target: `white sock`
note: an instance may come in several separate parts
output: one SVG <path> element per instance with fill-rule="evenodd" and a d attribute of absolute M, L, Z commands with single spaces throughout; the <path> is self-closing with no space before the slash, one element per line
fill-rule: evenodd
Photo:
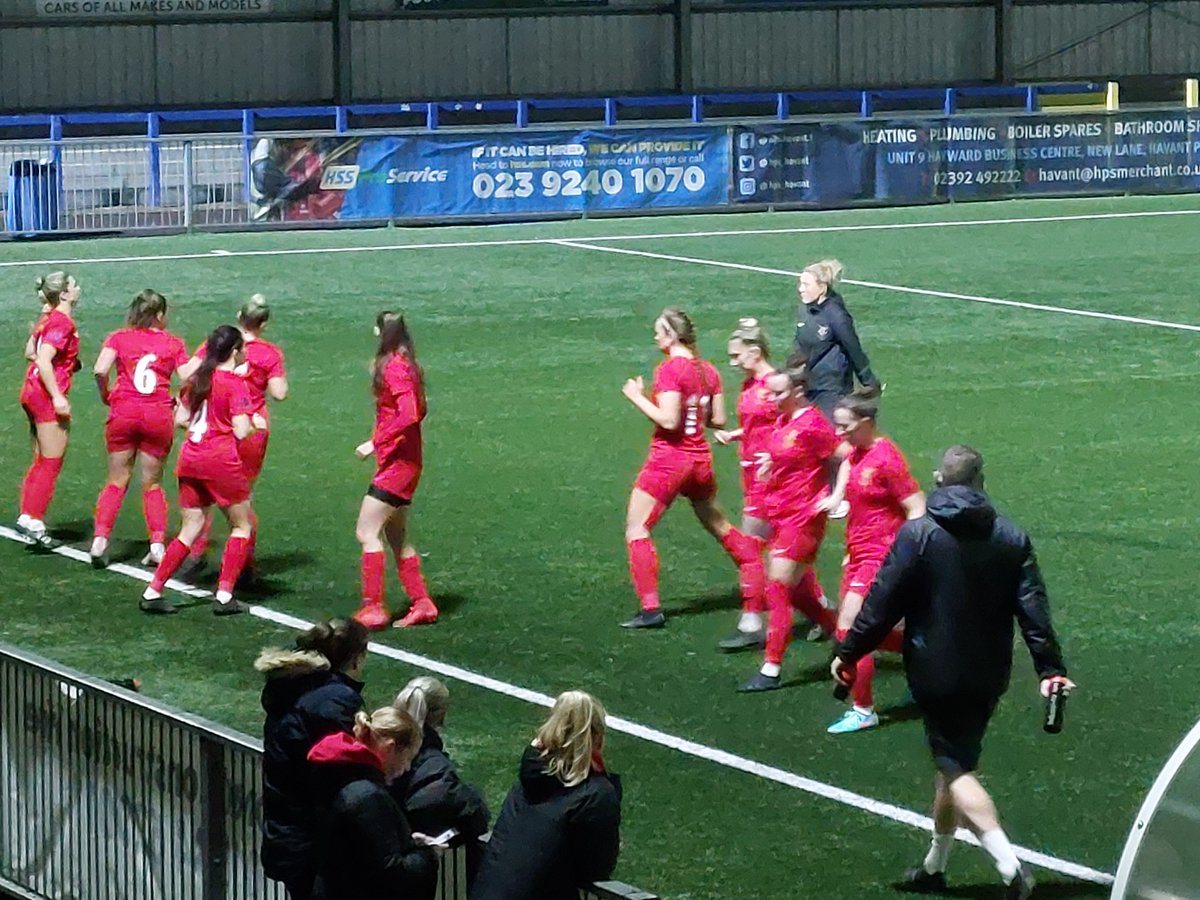
<path fill-rule="evenodd" d="M 762 614 L 754 612 L 742 612 L 737 627 L 738 631 L 746 633 L 750 633 L 763 630 Z"/>
<path fill-rule="evenodd" d="M 761 674 L 771 677 L 779 677 L 781 670 L 781 665 L 770 663 L 764 663 L 761 669 Z"/>
<path fill-rule="evenodd" d="M 160 599 L 162 596 L 161 592 L 156 591 L 149 587 L 147 587 L 143 594 L 143 599 L 148 600 L 153 600 Z"/>
<path fill-rule="evenodd" d="M 232 601 L 232 593 L 228 591 L 217 590 L 215 597 L 218 602 L 224 605 Z"/>
<path fill-rule="evenodd" d="M 929 851 L 926 856 L 923 865 L 926 872 L 930 874 L 944 872 L 947 866 L 949 856 L 954 844 L 955 838 L 954 834 L 943 834 L 934 832 Z"/>
<path fill-rule="evenodd" d="M 980 840 L 983 847 L 993 858 L 998 871 L 1006 884 L 1012 881 L 1016 876 L 1019 870 L 1020 864 L 1007 837 L 1001 827 L 981 835 Z"/>
<path fill-rule="evenodd" d="M 863 716 L 869 716 L 874 714 L 873 707 L 861 707 L 856 704 L 852 706 L 853 710 Z"/>
<path fill-rule="evenodd" d="M 162 543 L 152 543 L 150 546 L 150 553 L 155 557 L 161 559 L 165 554 L 165 545 Z"/>
<path fill-rule="evenodd" d="M 108 545 L 108 541 L 106 538 L 97 536 L 98 537 L 94 537 L 90 551 L 90 555 L 95 556 L 103 555 L 106 550 Z"/>

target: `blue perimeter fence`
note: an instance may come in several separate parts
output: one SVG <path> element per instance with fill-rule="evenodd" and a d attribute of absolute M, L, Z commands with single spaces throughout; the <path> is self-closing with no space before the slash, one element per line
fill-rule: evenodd
<path fill-rule="evenodd" d="M 0 190 L 7 236 L 88 232 L 453 220 L 490 220 L 679 211 L 896 205 L 1030 196 L 1184 192 L 1200 189 L 1200 111 L 1178 108 L 1113 112 L 1038 111 L 1041 94 L 1095 94 L 1098 84 L 1029 87 L 578 100 L 448 102 L 359 107 L 0 117 L 0 129 L 49 127 L 49 137 L 0 141 L 0 166 L 9 176 Z M 858 101 L 857 111 L 839 117 L 791 118 L 792 102 Z M 587 109 L 603 110 L 603 122 L 532 122 L 530 113 L 545 108 Z M 240 131 L 197 134 L 168 134 L 163 125 L 174 121 L 203 122 L 223 118 L 241 121 Z M 775 115 L 706 121 L 706 113 L 734 104 L 743 112 L 755 102 L 774 106 Z M 493 122 L 437 127 L 447 109 L 458 115 L 515 114 L 514 125 Z M 117 126 L 146 124 L 145 136 L 70 136 L 71 128 Z M 682 119 L 635 123 L 620 120 L 619 111 L 632 107 L 681 113 Z M 877 111 L 879 102 L 918 103 L 941 98 L 941 112 Z M 1020 102 L 1016 109 L 963 109 L 959 102 L 977 96 Z M 318 126 L 296 131 L 259 130 L 272 122 Z M 386 117 L 414 115 L 411 128 Z"/>
<path fill-rule="evenodd" d="M 258 861 L 261 844 L 261 744 L 257 740 L 5 644 L 0 644 L 0 827 L 0 895 L 91 900 L 286 900 L 282 885 L 265 878 Z M 442 856 L 436 900 L 466 900 L 466 848 L 459 847 Z M 601 882 L 580 891 L 580 900 L 657 900 L 656 895 L 619 882 Z"/>

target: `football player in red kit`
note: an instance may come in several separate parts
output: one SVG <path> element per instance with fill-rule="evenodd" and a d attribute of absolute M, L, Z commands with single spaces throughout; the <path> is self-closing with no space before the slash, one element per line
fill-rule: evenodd
<path fill-rule="evenodd" d="M 734 528 L 717 502 L 711 449 L 704 435 L 705 427 L 724 428 L 726 417 L 720 377 L 714 366 L 698 357 L 694 327 L 688 315 L 676 307 L 667 307 L 654 323 L 654 338 L 659 350 L 669 357 L 656 368 L 651 396 L 647 397 L 641 377 L 627 380 L 622 392 L 655 426 L 649 455 L 635 482 L 628 504 L 626 534 L 631 577 L 641 605 L 640 611 L 622 625 L 628 628 L 659 628 L 665 624 L 658 593 L 658 557 L 650 532 L 678 495 L 687 498 L 703 527 L 719 541 L 738 566 L 744 605 L 751 608 L 762 602 L 764 574 L 759 542 Z"/>
<path fill-rule="evenodd" d="M 408 612 L 393 624 L 398 628 L 436 622 L 439 613 L 422 578 L 419 553 L 407 537 L 408 511 L 422 472 L 422 446 L 421 423 L 427 413 L 422 370 L 417 361 L 413 340 L 402 315 L 386 311 L 377 317 L 378 346 L 373 365 L 373 388 L 376 404 L 376 422 L 372 438 L 355 449 L 360 460 L 375 456 L 377 470 L 362 501 L 355 534 L 361 545 L 362 601 L 355 618 L 370 629 L 384 628 L 392 620 L 385 603 L 385 565 L 384 536 L 391 549 L 401 583 L 411 602 Z"/>
<path fill-rule="evenodd" d="M 192 543 L 201 532 L 209 507 L 217 504 L 230 523 L 230 535 L 223 552 L 213 610 L 215 615 L 229 615 L 246 611 L 231 595 L 248 555 L 251 526 L 250 484 L 243 472 L 237 444 L 263 422 L 251 413 L 252 402 L 245 381 L 233 371 L 242 361 L 243 338 L 237 327 L 225 325 L 217 327 L 207 340 L 205 358 L 183 387 L 175 422 L 188 431 L 177 462 L 182 529 L 169 546 L 141 600 L 140 609 L 150 613 L 173 613 L 177 609 L 161 595 L 166 582 L 187 557 Z"/>
<path fill-rule="evenodd" d="M 762 460 L 766 442 L 778 417 L 778 412 L 765 383 L 767 377 L 776 371 L 769 361 L 769 349 L 766 335 L 756 319 L 743 317 L 730 337 L 727 348 L 731 366 L 745 373 L 737 408 L 739 428 L 732 430 L 717 430 L 713 436 L 722 446 L 737 442 L 743 492 L 743 510 L 741 530 L 763 548 L 769 535 L 769 528 L 763 508 L 762 488 L 756 477 L 756 470 Z M 718 647 L 728 651 L 765 646 L 765 596 L 760 596 L 743 605 L 734 635 L 720 642 Z"/>
<path fill-rule="evenodd" d="M 278 402 L 287 399 L 288 385 L 283 353 L 278 346 L 264 339 L 262 335 L 270 318 L 270 309 L 264 295 L 256 293 L 242 306 L 238 314 L 238 325 L 245 341 L 244 360 L 234 371 L 246 380 L 252 403 L 251 415 L 258 415 L 265 425 L 237 444 L 244 472 L 253 488 L 262 469 L 270 434 L 270 417 L 267 399 Z M 212 521 L 211 513 L 206 519 L 204 528 L 194 543 L 188 561 L 180 572 L 181 578 L 187 579 L 201 568 L 208 544 Z M 258 516 L 251 510 L 252 526 L 247 570 L 253 568 L 258 532 Z M 204 344 L 196 350 L 191 366 L 197 366 L 204 353 Z"/>
<path fill-rule="evenodd" d="M 168 505 L 161 484 L 162 471 L 174 441 L 174 401 L 170 389 L 172 375 L 180 372 L 189 357 L 182 339 L 166 331 L 167 299 L 150 288 L 137 295 L 129 306 L 126 327 L 107 336 L 93 370 L 102 400 L 110 408 L 104 436 L 108 455 L 108 479 L 96 502 L 93 541 L 89 553 L 94 568 L 106 568 L 109 538 L 137 462 L 141 475 L 144 515 L 151 547 L 142 564 L 159 564 L 165 551 Z M 116 386 L 110 390 L 109 376 L 114 365 L 117 369 Z"/>
<path fill-rule="evenodd" d="M 764 664 L 758 673 L 738 688 L 744 693 L 778 689 L 782 660 L 792 636 L 792 612 L 795 608 L 828 631 L 833 631 L 833 614 L 821 605 L 814 578 L 804 577 L 813 565 L 825 531 L 828 512 L 829 473 L 838 460 L 841 443 L 829 421 L 807 400 L 807 368 L 801 364 L 770 375 L 766 382 L 781 415 L 766 446 L 767 456 L 757 474 L 764 483 L 764 506 L 771 529 L 766 595 L 769 615 Z"/>
<path fill-rule="evenodd" d="M 44 521 L 67 450 L 71 409 L 68 397 L 74 373 L 78 370 L 79 339 L 73 315 L 81 294 L 77 280 L 64 272 L 54 272 L 35 281 L 43 312 L 26 346 L 27 356 L 32 355 L 20 395 L 20 402 L 29 422 L 33 452 L 33 461 L 23 480 L 16 531 L 33 541 L 35 548 L 50 549 L 56 544 L 48 535 Z"/>
<path fill-rule="evenodd" d="M 853 448 L 840 467 L 837 483 L 827 505 L 832 509 L 845 498 L 851 504 L 846 533 L 847 554 L 844 563 L 836 635 L 840 643 L 862 608 L 863 600 L 904 521 L 919 518 L 925 513 L 925 497 L 897 445 L 877 431 L 878 400 L 853 394 L 840 400 L 833 411 L 835 432 Z M 872 683 L 875 668 L 873 656 L 868 654 L 857 661 L 851 692 L 851 708 L 827 729 L 832 734 L 848 733 L 876 727 L 879 721 L 873 705 Z M 895 631 L 880 647 L 897 653 L 902 649 L 902 635 Z"/>

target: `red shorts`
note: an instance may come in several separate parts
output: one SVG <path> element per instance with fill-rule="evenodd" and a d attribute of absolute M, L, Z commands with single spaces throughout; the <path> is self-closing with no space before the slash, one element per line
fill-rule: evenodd
<path fill-rule="evenodd" d="M 22 389 L 20 396 L 20 402 L 26 414 L 32 423 L 38 424 L 62 421 L 54 409 L 52 400 L 42 386 L 33 387 L 27 381 Z"/>
<path fill-rule="evenodd" d="M 419 464 L 401 461 L 392 462 L 376 471 L 371 483 L 372 487 L 391 495 L 403 501 L 411 501 L 420 480 L 422 468 Z"/>
<path fill-rule="evenodd" d="M 849 554 L 843 564 L 841 587 L 839 596 L 844 598 L 846 594 L 853 592 L 860 596 L 865 597 L 879 570 L 887 553 L 883 554 Z"/>
<path fill-rule="evenodd" d="M 238 464 L 222 460 L 209 464 L 192 462 L 174 473 L 179 476 L 179 505 L 186 509 L 202 509 L 213 504 L 225 509 L 250 499 L 250 482 Z"/>
<path fill-rule="evenodd" d="M 257 430 L 238 443 L 238 454 L 241 459 L 243 471 L 246 477 L 252 482 L 257 479 L 261 471 L 265 457 L 270 434 L 268 430 Z"/>
<path fill-rule="evenodd" d="M 650 495 L 665 506 L 669 506 L 680 494 L 690 501 L 702 501 L 710 499 L 716 494 L 717 488 L 710 455 L 652 450 L 635 481 L 635 487 Z"/>
<path fill-rule="evenodd" d="M 741 474 L 743 493 L 743 516 L 765 519 L 765 494 L 762 483 L 756 476 L 757 463 L 751 461 L 741 461 Z"/>
<path fill-rule="evenodd" d="M 772 535 L 769 544 L 770 555 L 805 564 L 812 564 L 815 560 L 826 529 L 827 516 L 823 513 L 815 516 L 804 518 L 793 517 L 771 521 Z"/>
<path fill-rule="evenodd" d="M 109 453 L 138 451 L 163 460 L 169 455 L 174 439 L 174 413 L 170 407 L 156 408 L 142 408 L 111 411 L 105 427 L 106 448 Z"/>

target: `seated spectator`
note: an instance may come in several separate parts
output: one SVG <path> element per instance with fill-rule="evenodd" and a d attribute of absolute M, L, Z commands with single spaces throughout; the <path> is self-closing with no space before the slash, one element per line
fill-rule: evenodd
<path fill-rule="evenodd" d="M 438 861 L 428 837 L 412 831 L 402 811 L 387 790 L 385 782 L 406 772 L 421 746 L 421 730 L 409 714 L 388 705 L 372 713 L 358 712 L 352 734 L 336 733 L 320 740 L 309 753 L 319 825 L 316 897 L 320 900 L 403 900 L 433 897 L 436 890 Z"/>
<path fill-rule="evenodd" d="M 518 781 L 504 802 L 469 897 L 476 900 L 577 900 L 579 887 L 610 877 L 618 857 L 621 791 L 619 778 L 608 773 L 601 756 L 605 730 L 605 711 L 598 701 L 582 691 L 570 691 L 558 696 L 550 715 L 521 759 Z"/>
<path fill-rule="evenodd" d="M 429 676 L 420 676 L 410 681 L 395 699 L 394 706 L 409 713 L 423 730 L 421 747 L 409 771 L 391 782 L 389 790 L 400 805 L 413 829 L 428 835 L 438 835 L 451 828 L 456 829 L 469 848 L 477 846 L 474 839 L 487 832 L 489 815 L 482 793 L 476 788 L 463 782 L 446 752 L 440 733 L 445 724 L 450 692 L 439 680 Z"/>
<path fill-rule="evenodd" d="M 334 619 L 320 623 L 297 637 L 294 650 L 266 648 L 255 662 L 255 669 L 267 676 L 261 699 L 266 715 L 263 734 L 262 778 L 263 782 L 263 828 L 262 865 L 268 877 L 283 882 L 291 900 L 310 900 L 316 875 L 308 752 L 323 736 L 350 730 L 362 705 L 360 673 L 366 654 L 367 630 L 353 619 Z"/>

